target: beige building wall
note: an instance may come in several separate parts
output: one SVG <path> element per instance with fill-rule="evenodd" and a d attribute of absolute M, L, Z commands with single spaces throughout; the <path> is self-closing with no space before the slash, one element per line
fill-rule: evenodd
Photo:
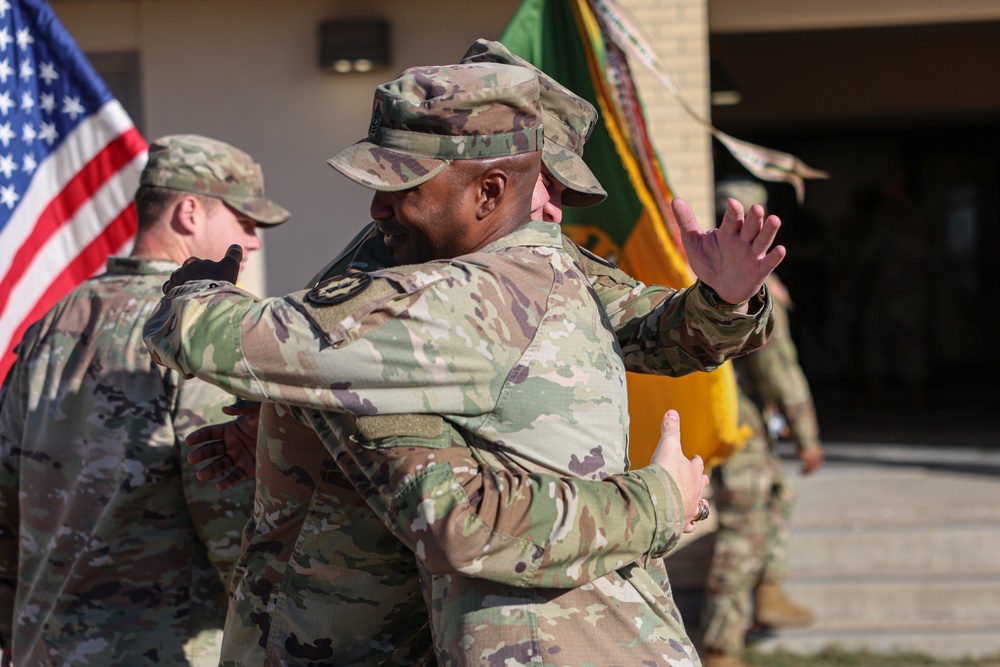
<path fill-rule="evenodd" d="M 475 37 L 497 37 L 520 0 L 500 0 L 476 4 L 473 11 L 465 0 L 426 0 L 418 4 L 399 0 L 140 0 L 53 0 L 53 6 L 86 52 L 136 51 L 140 54 L 145 132 L 150 137 L 172 132 L 197 132 L 232 142 L 254 154 L 264 164 L 269 194 L 289 207 L 295 216 L 289 225 L 265 234 L 266 284 L 262 265 L 257 265 L 257 282 L 268 295 L 297 289 L 368 220 L 369 193 L 327 168 L 324 160 L 364 134 L 374 87 L 408 65 L 453 62 Z M 803 29 L 1000 18 L 998 0 L 957 0 L 943 5 L 937 0 L 754 0 L 620 0 L 651 39 L 688 103 L 705 118 L 709 118 L 708 33 Z M 713 218 L 711 142 L 707 132 L 683 110 L 659 82 L 637 63 L 633 64 L 653 140 L 675 193 L 689 200 L 706 227 Z M 337 76 L 321 71 L 316 64 L 318 24 L 328 19 L 386 17 L 392 22 L 392 67 L 380 72 Z"/>
<path fill-rule="evenodd" d="M 683 198 L 691 205 L 703 227 L 714 227 L 714 200 L 711 137 L 707 130 L 687 113 L 659 80 L 638 62 L 631 62 L 631 68 L 642 97 L 652 141 L 666 170 L 668 182 L 676 196 Z M 650 40 L 679 89 L 682 97 L 702 119 L 710 120 L 709 87 L 708 0 L 630 0 L 623 3 Z"/>
<path fill-rule="evenodd" d="M 228 141 L 252 153 L 264 166 L 268 193 L 294 212 L 290 224 L 264 234 L 266 275 L 259 262 L 248 285 L 273 296 L 300 288 L 368 219 L 369 192 L 345 179 L 325 164 L 326 159 L 365 134 L 374 86 L 410 65 L 453 62 L 476 37 L 497 38 L 520 0 L 496 0 L 471 6 L 463 0 L 427 0 L 417 3 L 392 0 L 116 0 L 53 0 L 52 6 L 86 52 L 137 51 L 140 55 L 145 132 L 149 138 L 172 132 L 196 132 Z M 689 200 L 704 220 L 711 221 L 711 164 L 707 134 L 693 126 L 656 81 L 636 66 L 653 136 L 675 191 Z M 624 4 L 649 31 L 692 105 L 705 110 L 707 102 L 707 0 L 625 0 Z M 318 25 L 326 19 L 387 17 L 392 24 L 392 63 L 391 69 L 367 74 L 333 75 L 320 70 L 316 63 Z"/>
<path fill-rule="evenodd" d="M 351 183 L 324 164 L 327 158 L 363 135 L 368 119 L 373 88 L 406 66 L 453 62 L 475 37 L 497 38 L 520 0 L 499 0 L 471 5 L 464 0 L 366 0 L 52 0 L 52 5 L 86 52 L 136 51 L 140 55 L 145 133 L 150 137 L 173 132 L 195 132 L 223 139 L 250 151 L 264 166 L 269 194 L 293 210 L 292 223 L 265 234 L 266 284 L 262 264 L 256 265 L 258 289 L 272 295 L 296 290 L 368 220 L 369 191 Z M 806 29 L 942 21 L 1000 19 L 998 0 L 817 0 L 619 0 L 649 35 L 688 103 L 704 117 L 709 118 L 708 33 Z M 652 137 L 675 193 L 687 199 L 706 226 L 714 219 L 710 135 L 690 118 L 652 75 L 633 62 Z M 333 75 L 320 70 L 316 64 L 318 24 L 326 19 L 388 17 L 392 26 L 392 67 L 369 74 Z"/>

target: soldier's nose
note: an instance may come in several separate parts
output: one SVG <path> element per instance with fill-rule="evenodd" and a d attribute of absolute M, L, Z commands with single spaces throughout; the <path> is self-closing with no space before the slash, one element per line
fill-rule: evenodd
<path fill-rule="evenodd" d="M 392 209 L 390 204 L 391 198 L 388 193 L 378 192 L 374 193 L 370 208 L 370 214 L 373 220 L 382 220 L 390 218 L 392 214 Z"/>

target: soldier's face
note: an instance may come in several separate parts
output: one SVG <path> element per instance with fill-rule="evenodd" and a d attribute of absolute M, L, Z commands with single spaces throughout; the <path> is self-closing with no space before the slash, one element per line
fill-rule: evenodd
<path fill-rule="evenodd" d="M 475 197 L 476 189 L 462 170 L 449 168 L 423 184 L 410 189 L 394 192 L 374 192 L 370 213 L 384 239 L 384 243 L 393 253 L 394 261 L 399 264 L 409 264 L 455 257 L 477 250 L 480 244 L 476 236 Z"/>
<path fill-rule="evenodd" d="M 536 182 L 532 193 L 531 204 L 531 220 L 552 220 L 546 216 L 550 213 L 548 209 L 550 202 L 550 197 L 542 174 L 540 174 Z"/>
<path fill-rule="evenodd" d="M 562 196 L 566 187 L 552 175 L 543 163 L 539 179 L 545 189 L 548 196 L 548 200 L 543 207 L 541 220 L 550 222 L 561 223 L 563 207 L 562 202 Z"/>
<path fill-rule="evenodd" d="M 250 253 L 261 248 L 261 243 L 256 231 L 256 222 L 231 208 L 222 201 L 207 210 L 203 210 L 203 222 L 197 230 L 192 241 L 192 253 L 202 258 L 218 260 L 225 256 L 226 251 L 231 244 L 238 244 L 242 246 L 245 258 Z M 245 266 L 241 263 L 241 271 Z"/>

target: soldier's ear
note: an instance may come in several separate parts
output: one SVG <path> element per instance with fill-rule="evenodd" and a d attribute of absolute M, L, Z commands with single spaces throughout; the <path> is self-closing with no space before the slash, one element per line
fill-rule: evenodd
<path fill-rule="evenodd" d="M 179 198 L 174 204 L 171 222 L 172 226 L 179 232 L 188 235 L 195 233 L 198 223 L 197 215 L 200 207 L 197 198 L 191 195 L 186 195 Z"/>
<path fill-rule="evenodd" d="M 498 168 L 491 168 L 482 175 L 478 181 L 479 187 L 477 202 L 477 214 L 479 219 L 485 218 L 498 208 L 506 196 L 510 183 L 510 178 L 506 171 Z"/>

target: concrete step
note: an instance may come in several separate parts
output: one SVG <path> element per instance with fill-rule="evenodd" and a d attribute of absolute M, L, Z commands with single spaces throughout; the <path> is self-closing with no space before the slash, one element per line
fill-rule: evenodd
<path fill-rule="evenodd" d="M 976 524 L 961 525 L 896 526 L 843 528 L 796 526 L 790 541 L 789 574 L 793 577 L 902 575 L 906 574 L 926 576 L 951 573 L 991 575 L 1000 575 L 1000 525 Z"/>
<path fill-rule="evenodd" d="M 832 645 L 854 649 L 887 650 L 895 640 L 902 643 L 892 650 L 905 650 L 943 657 L 970 655 L 928 649 L 922 637 L 926 633 L 968 636 L 974 638 L 978 656 L 1000 654 L 1000 575 L 987 580 L 977 577 L 945 577 L 924 581 L 903 577 L 887 581 L 852 579 L 837 581 L 791 579 L 785 587 L 790 599 L 816 612 L 817 625 L 801 630 L 781 630 L 764 639 L 763 651 L 778 648 L 804 653 L 813 653 Z M 687 627 L 694 635 L 699 627 L 704 589 L 674 589 L 675 600 Z M 774 641 L 787 639 L 795 643 L 794 649 L 789 645 L 777 646 Z"/>
<path fill-rule="evenodd" d="M 759 651 L 783 650 L 809 655 L 829 647 L 885 653 L 921 653 L 943 659 L 1000 657 L 1000 450 L 955 450 L 827 443 L 828 464 L 819 475 L 799 477 L 793 460 L 787 467 L 798 490 L 799 502 L 793 519 L 787 592 L 793 600 L 814 610 L 818 619 L 816 626 L 751 638 Z M 667 561 L 676 600 L 689 631 L 696 635 L 716 526 L 712 518 L 684 539 Z"/>
<path fill-rule="evenodd" d="M 1000 526 L 1000 475 L 957 473 L 944 469 L 849 464 L 843 467 L 828 466 L 815 476 L 792 478 L 798 492 L 799 500 L 793 519 L 795 531 L 824 528 L 848 532 L 867 529 L 885 530 L 907 526 L 925 529 L 959 524 Z"/>
<path fill-rule="evenodd" d="M 878 654 L 901 653 L 918 653 L 946 660 L 971 658 L 976 659 L 1000 657 L 1000 623 L 968 623 L 935 623 L 898 625 L 887 623 L 861 625 L 819 623 L 813 627 L 797 630 L 787 630 L 775 635 L 751 638 L 753 649 L 765 653 L 781 650 L 801 655 L 811 655 L 833 646 L 846 651 L 866 651 Z"/>
<path fill-rule="evenodd" d="M 973 622 L 1000 624 L 1000 573 L 987 576 L 979 575 L 968 576 L 960 575 L 926 577 L 894 576 L 805 578 L 793 577 L 786 582 L 785 589 L 792 600 L 814 610 L 818 620 L 827 623 L 879 624 L 884 622 L 921 624 L 930 623 Z"/>

